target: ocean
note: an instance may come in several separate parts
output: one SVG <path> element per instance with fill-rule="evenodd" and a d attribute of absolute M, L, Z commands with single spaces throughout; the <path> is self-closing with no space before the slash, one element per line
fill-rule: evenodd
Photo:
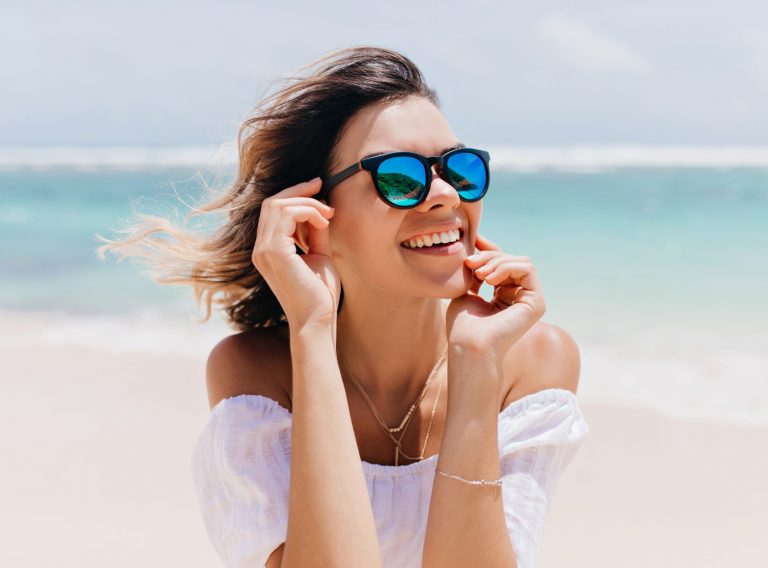
<path fill-rule="evenodd" d="M 539 153 L 520 161 L 512 149 L 492 152 L 492 182 L 484 203 L 481 233 L 510 253 L 529 256 L 537 267 L 548 309 L 543 320 L 561 326 L 577 339 L 583 356 L 579 395 L 590 401 L 648 407 L 678 418 L 748 425 L 768 425 L 768 162 L 763 154 L 751 161 L 670 159 L 666 160 L 618 159 L 584 154 L 559 162 Z M 198 155 L 180 152 L 172 156 L 193 156 L 183 160 L 134 151 L 129 160 L 67 153 L 44 156 L 7 152 L 0 159 L 0 309 L 46 319 L 46 341 L 84 343 L 108 350 L 204 357 L 213 344 L 230 331 L 219 317 L 203 327 L 192 322 L 204 313 L 195 309 L 191 289 L 156 285 L 141 264 L 97 259 L 95 234 L 113 237 L 111 230 L 130 220 L 134 204 L 142 210 L 182 215 L 187 211 L 174 193 L 189 201 L 200 195 Z M 220 169 L 209 183 L 226 183 Z"/>

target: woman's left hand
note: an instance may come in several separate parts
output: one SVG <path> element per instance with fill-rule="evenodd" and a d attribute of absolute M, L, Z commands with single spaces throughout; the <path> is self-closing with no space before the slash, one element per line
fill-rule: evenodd
<path fill-rule="evenodd" d="M 473 271 L 473 283 L 467 293 L 452 300 L 448 308 L 446 320 L 449 347 L 459 347 L 466 351 L 487 357 L 492 356 L 499 362 L 504 355 L 546 311 L 540 283 L 533 264 L 528 257 L 507 254 L 494 243 L 478 234 L 476 242 L 477 253 L 465 259 L 465 266 Z M 494 295 L 490 303 L 477 294 L 483 282 L 494 286 Z"/>

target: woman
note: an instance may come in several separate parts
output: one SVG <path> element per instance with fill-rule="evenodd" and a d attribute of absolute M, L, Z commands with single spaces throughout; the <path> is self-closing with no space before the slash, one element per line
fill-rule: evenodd
<path fill-rule="evenodd" d="M 195 448 L 192 466 L 205 524 L 214 547 L 228 566 L 534 566 L 544 518 L 557 478 L 588 431 L 575 396 L 579 372 L 579 352 L 572 338 L 562 329 L 539 321 L 546 309 L 535 267 L 527 256 L 508 254 L 479 234 L 483 198 L 489 186 L 488 152 L 463 145 L 440 112 L 438 99 L 411 60 L 392 50 L 365 46 L 329 52 L 262 105 L 240 130 L 240 170 L 231 191 L 199 212 L 229 211 L 229 221 L 208 241 L 154 218 L 128 240 L 103 246 L 152 257 L 160 264 L 175 261 L 175 273 L 159 280 L 194 285 L 199 299 L 206 293 L 208 312 L 215 293 L 238 331 L 215 346 L 206 365 L 211 416 Z M 176 246 L 149 237 L 159 228 L 180 239 Z M 496 290 L 490 303 L 477 294 L 483 281 Z"/>

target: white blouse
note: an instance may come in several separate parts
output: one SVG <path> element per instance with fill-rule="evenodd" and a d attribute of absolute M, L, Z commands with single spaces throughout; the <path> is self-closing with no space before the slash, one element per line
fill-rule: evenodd
<path fill-rule="evenodd" d="M 213 547 L 228 567 L 264 567 L 269 555 L 286 540 L 290 481 L 291 412 L 273 399 L 260 395 L 244 394 L 220 400 L 212 409 L 209 419 L 195 445 L 190 463 L 205 527 Z M 557 480 L 589 431 L 574 393 L 566 389 L 549 388 L 525 396 L 509 404 L 499 413 L 498 432 L 504 515 L 519 568 L 534 568 L 545 517 L 550 508 Z M 429 506 L 438 454 L 419 461 L 397 467 L 361 461 L 373 511 L 384 568 L 420 568 Z"/>

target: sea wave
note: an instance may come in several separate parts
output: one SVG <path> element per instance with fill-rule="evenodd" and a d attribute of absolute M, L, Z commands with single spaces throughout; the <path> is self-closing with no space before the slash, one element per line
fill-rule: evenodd
<path fill-rule="evenodd" d="M 588 173 L 613 168 L 657 168 L 680 167 L 711 168 L 768 168 L 768 146 L 697 146 L 675 145 L 626 145 L 523 146 L 501 145 L 477 145 L 491 152 L 491 166 L 493 170 L 525 172 L 534 172 L 548 169 Z M 219 145 L 196 145 L 168 147 L 112 146 L 88 147 L 61 146 L 57 147 L 0 147 L 0 169 L 44 169 L 67 168 L 80 170 L 168 168 L 181 167 L 230 168 L 237 164 L 237 148 L 233 142 Z"/>
<path fill-rule="evenodd" d="M 10 147 L 0 148 L 0 170 L 32 169 L 37 170 L 65 168 L 84 171 L 108 169 L 125 170 L 142 170 L 155 168 L 220 167 L 231 167 L 237 163 L 237 151 L 233 144 L 225 144 L 218 146 L 141 147 L 137 146 L 69 147 Z"/>
<path fill-rule="evenodd" d="M 691 146 L 648 146 L 638 145 L 592 146 L 583 145 L 566 147 L 532 147 L 493 146 L 487 148 L 492 156 L 491 161 L 496 169 L 526 172 L 534 172 L 549 169 L 590 173 L 612 168 L 679 168 L 684 167 L 707 168 L 734 168 L 741 167 L 768 168 L 768 147 L 747 146 L 713 147 Z"/>
<path fill-rule="evenodd" d="M 748 427 L 768 427 L 768 386 L 765 381 L 768 357 L 759 346 L 760 341 L 723 345 L 717 333 L 710 333 L 669 329 L 666 335 L 651 330 L 639 331 L 627 339 L 601 339 L 575 325 L 570 327 L 579 342 L 582 364 L 578 398 L 586 404 L 604 404 L 649 409 L 676 419 Z M 196 324 L 193 319 L 148 309 L 128 314 L 78 314 L 40 310 L 32 311 L 0 310 L 0 340 L 5 351 L 33 349 L 44 354 L 47 349 L 61 350 L 87 348 L 99 353 L 144 358 L 182 358 L 205 362 L 211 350 L 220 340 L 234 332 L 217 311 L 207 324 Z"/>

